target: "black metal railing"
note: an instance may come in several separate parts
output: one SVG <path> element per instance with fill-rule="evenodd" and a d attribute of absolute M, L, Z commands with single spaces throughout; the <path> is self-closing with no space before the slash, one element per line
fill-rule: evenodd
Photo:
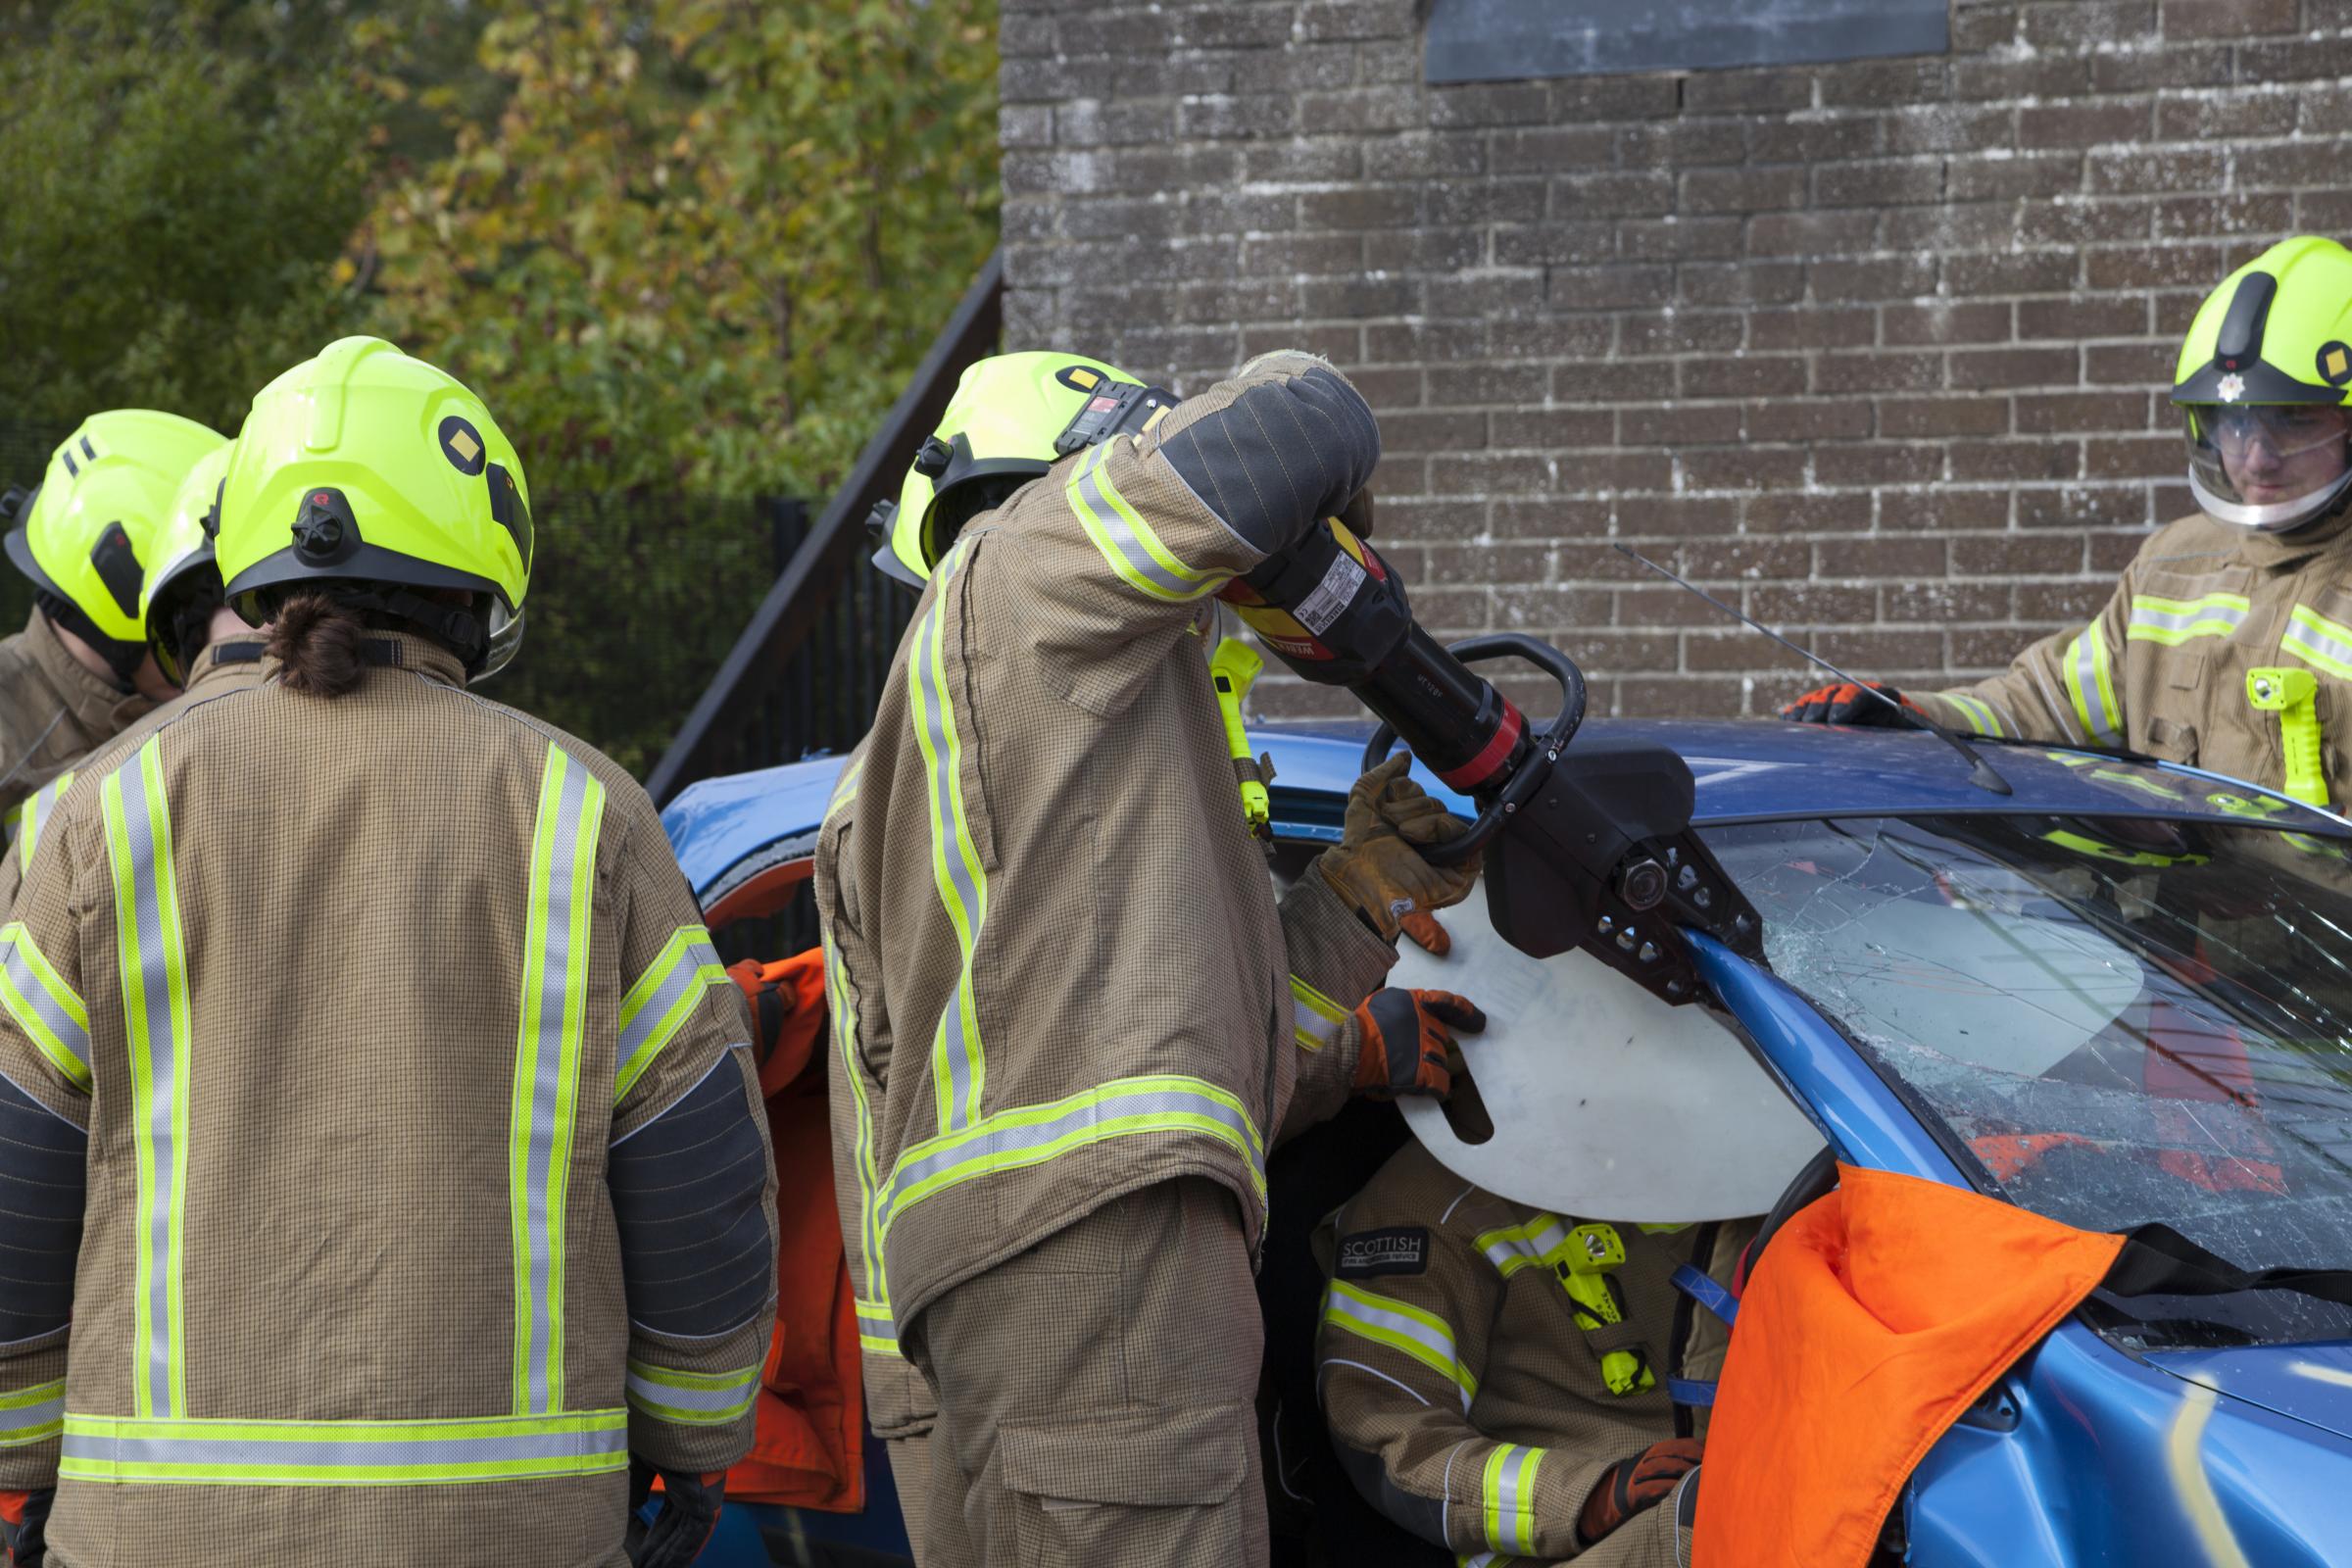
<path fill-rule="evenodd" d="M 916 446 L 936 427 L 965 367 L 996 351 L 1002 324 L 1002 263 L 992 255 L 876 432 L 760 607 L 648 780 L 648 792 L 662 805 L 694 780 L 773 765 L 855 745 L 866 728 L 914 600 L 866 566 L 865 518 L 876 502 L 896 493 Z"/>

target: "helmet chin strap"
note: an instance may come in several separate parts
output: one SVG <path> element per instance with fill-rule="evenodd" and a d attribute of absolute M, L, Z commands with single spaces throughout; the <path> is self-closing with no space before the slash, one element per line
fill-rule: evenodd
<path fill-rule="evenodd" d="M 2291 502 L 2277 504 L 2277 508 L 2256 506 L 2224 497 L 2203 482 L 2192 465 L 2188 473 L 2189 487 L 2201 510 L 2216 520 L 2252 531 L 2278 535 L 2289 534 L 2312 525 L 2331 514 L 2352 487 L 2352 464 L 2328 485 Z M 2282 509 L 2284 514 L 2268 520 L 2260 514 Z"/>

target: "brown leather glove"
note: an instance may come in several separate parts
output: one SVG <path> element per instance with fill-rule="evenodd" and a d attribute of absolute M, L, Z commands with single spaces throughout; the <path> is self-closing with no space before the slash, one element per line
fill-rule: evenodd
<path fill-rule="evenodd" d="M 1594 1484 L 1581 1511 L 1578 1526 L 1579 1544 L 1590 1547 L 1637 1514 L 1663 1501 L 1688 1473 L 1701 1464 L 1704 1439 L 1666 1439 L 1607 1469 Z"/>
<path fill-rule="evenodd" d="M 1479 868 L 1476 859 L 1453 867 L 1435 867 L 1422 858 L 1418 847 L 1449 841 L 1468 829 L 1408 776 L 1410 755 L 1399 753 L 1360 777 L 1349 793 L 1341 844 L 1318 858 L 1322 873 L 1337 894 L 1391 943 L 1413 916 L 1413 939 L 1435 954 L 1447 952 L 1450 942 L 1428 914 L 1464 901 L 1475 886 Z"/>
<path fill-rule="evenodd" d="M 1355 1010 L 1361 1043 L 1354 1082 L 1356 1093 L 1384 1101 L 1405 1095 L 1444 1099 L 1450 1093 L 1453 1077 L 1463 1060 L 1452 1032 L 1477 1033 L 1486 1028 L 1486 1014 L 1468 1000 L 1448 992 L 1391 988 L 1377 992 Z"/>
<path fill-rule="evenodd" d="M 1360 539 L 1369 539 L 1373 536 L 1375 508 L 1372 488 L 1367 485 L 1358 491 L 1343 508 L 1336 518 L 1351 533 Z"/>

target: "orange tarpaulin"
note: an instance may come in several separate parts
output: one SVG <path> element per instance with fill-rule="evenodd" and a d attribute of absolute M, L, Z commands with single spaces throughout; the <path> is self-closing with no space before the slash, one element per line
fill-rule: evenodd
<path fill-rule="evenodd" d="M 779 1270 L 777 1318 L 756 1407 L 757 1429 L 753 1453 L 728 1473 L 727 1497 L 845 1512 L 862 1509 L 862 1395 L 857 1321 L 835 1203 L 822 1042 L 827 1018 L 820 951 L 812 951 L 767 965 L 740 963 L 730 971 L 754 1002 L 765 1054 L 760 1065 L 778 1175 Z"/>
<path fill-rule="evenodd" d="M 1922 1179 L 1840 1166 L 1840 1189 L 1800 1211 L 1773 1238 L 1747 1282 L 1714 1405 L 1699 1488 L 1692 1558 L 1698 1568 L 1863 1568 L 1902 1486 L 1926 1451 L 1997 1377 L 2073 1310 L 2113 1265 L 2125 1239 L 2074 1229 L 1981 1195 Z"/>

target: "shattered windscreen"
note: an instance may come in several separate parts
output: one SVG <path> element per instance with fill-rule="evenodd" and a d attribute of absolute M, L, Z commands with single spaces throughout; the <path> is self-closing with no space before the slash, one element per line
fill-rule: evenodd
<path fill-rule="evenodd" d="M 2242 1267 L 2352 1268 L 2352 870 L 2340 842 L 2258 828 L 2140 818 L 1971 815 L 1924 819 L 1863 818 L 1717 826 L 1702 835 L 1762 915 L 1770 966 L 1835 1020 L 1974 1165 L 1981 1184 L 2028 1209 L 2090 1231 L 2119 1231 L 2159 1220 Z M 2140 1300 L 2144 1317 L 2180 1316 L 2238 1342 L 2352 1337 L 2352 1311 L 2284 1293 L 2247 1293 L 2194 1302 Z"/>

